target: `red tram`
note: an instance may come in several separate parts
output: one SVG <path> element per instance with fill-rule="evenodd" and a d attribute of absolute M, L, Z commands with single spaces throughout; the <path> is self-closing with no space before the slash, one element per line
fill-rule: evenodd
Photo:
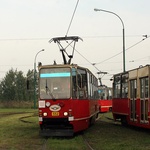
<path fill-rule="evenodd" d="M 127 124 L 131 125 L 150 129 L 150 65 L 145 65 L 147 66 L 140 66 L 139 68 L 122 73 L 114 75 L 113 88 L 113 104 L 112 111 L 114 119 L 115 120 L 120 119 L 123 125 L 127 125 Z"/>
<path fill-rule="evenodd" d="M 104 85 L 100 86 L 98 88 L 98 93 L 99 97 L 98 101 L 99 105 L 99 111 L 100 113 L 107 112 L 111 111 L 112 109 L 112 88 L 108 87 Z"/>
<path fill-rule="evenodd" d="M 94 123 L 97 117 L 99 112 L 98 101 L 98 80 L 88 69 L 74 64 L 70 64 L 73 55 L 68 55 L 70 59 L 67 63 L 65 55 L 66 53 L 66 49 L 63 49 L 61 44 L 61 50 L 64 62 L 64 64 L 44 65 L 40 63 L 38 67 L 39 71 L 39 122 L 41 130 L 40 134 L 44 136 L 73 136 L 74 133 L 87 129 L 89 125 Z M 51 40 L 59 44 L 63 41 L 67 41 L 71 40 L 71 42 L 77 42 L 80 37 L 74 36 L 69 37 L 58 37 Z"/>

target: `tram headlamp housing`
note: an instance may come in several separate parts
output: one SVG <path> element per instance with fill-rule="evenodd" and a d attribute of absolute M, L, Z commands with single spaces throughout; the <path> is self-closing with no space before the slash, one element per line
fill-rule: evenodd
<path fill-rule="evenodd" d="M 68 116 L 68 112 L 64 112 L 64 116 Z"/>
<path fill-rule="evenodd" d="M 46 102 L 45 106 L 46 104 L 46 107 L 48 107 L 50 106 L 50 102 Z"/>
<path fill-rule="evenodd" d="M 43 116 L 47 116 L 47 112 L 45 112 L 44 111 Z"/>

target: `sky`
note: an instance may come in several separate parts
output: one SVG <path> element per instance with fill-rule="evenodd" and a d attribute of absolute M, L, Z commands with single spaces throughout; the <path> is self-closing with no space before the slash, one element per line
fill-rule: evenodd
<path fill-rule="evenodd" d="M 150 0 L 78 0 L 4 0 L 0 0 L 0 53 L 1 51 L 0 60 L 0 79 L 3 79 L 8 71 L 13 68 L 14 70 L 23 71 L 25 76 L 29 69 L 34 69 L 34 62 L 36 62 L 36 66 L 40 61 L 44 65 L 53 64 L 54 60 L 58 63 L 62 63 L 63 61 L 57 45 L 53 43 L 49 43 L 49 40 L 55 37 L 70 36 L 80 36 L 84 41 L 77 41 L 76 47 L 72 63 L 89 68 L 92 72 L 92 73 L 98 77 L 102 77 L 102 83 L 108 86 L 112 85 L 111 79 L 114 73 L 115 74 L 123 71 L 123 26 L 119 17 L 120 17 L 124 23 L 125 37 L 125 71 L 137 68 L 141 65 L 145 66 L 146 64 L 150 64 L 150 19 Z M 110 11 L 118 15 L 118 18 L 116 15 L 102 11 L 94 11 L 94 8 Z M 70 28 L 69 26 L 77 1 L 78 3 Z M 100 76 L 96 73 L 100 71 L 103 72 L 107 72 L 107 74 Z M 45 50 L 38 54 L 35 61 L 36 54 L 43 49 Z M 147 35 L 147 39 L 144 35 Z"/>

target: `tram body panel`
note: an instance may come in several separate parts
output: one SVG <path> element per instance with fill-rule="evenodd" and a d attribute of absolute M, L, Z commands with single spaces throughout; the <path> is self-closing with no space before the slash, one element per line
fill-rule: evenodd
<path fill-rule="evenodd" d="M 66 133 L 65 130 L 68 132 L 74 133 L 88 128 L 91 122 L 91 118 L 97 119 L 96 118 L 96 117 L 98 113 L 98 100 L 96 99 L 96 95 L 98 94 L 94 93 L 97 92 L 96 84 L 94 88 L 93 84 L 89 82 L 92 82 L 97 79 L 89 72 L 89 71 L 84 68 L 79 67 L 72 65 L 53 65 L 51 66 L 41 66 L 39 75 L 39 89 L 40 94 L 39 101 L 39 123 L 42 130 L 49 129 L 53 132 L 52 128 L 60 132 L 60 128 L 61 129 L 63 130 L 63 134 Z M 87 88 L 89 91 L 94 91 L 91 95 L 87 92 Z M 90 85 L 86 88 L 84 86 Z M 91 78 L 93 79 L 91 80 L 87 80 Z M 91 86 L 92 90 L 90 88 Z"/>
<path fill-rule="evenodd" d="M 150 65 L 146 65 L 146 66 L 131 70 L 125 73 L 118 74 L 114 76 L 114 90 L 113 107 L 112 112 L 115 120 L 118 119 L 122 119 L 122 121 L 127 123 L 128 124 L 136 126 L 150 129 Z M 127 96 L 126 97 L 125 99 L 121 97 L 121 95 Z M 118 94 L 118 98 L 114 98 L 117 97 L 117 93 Z M 122 91 L 120 90 L 123 89 Z"/>
<path fill-rule="evenodd" d="M 112 107 L 112 88 L 108 87 L 104 85 L 102 85 L 98 87 L 99 101 L 98 99 L 99 107 L 99 111 L 100 113 L 107 112 L 111 111 Z"/>
<path fill-rule="evenodd" d="M 109 112 L 112 108 L 112 100 L 98 100 L 99 106 L 99 111 L 102 112 Z"/>

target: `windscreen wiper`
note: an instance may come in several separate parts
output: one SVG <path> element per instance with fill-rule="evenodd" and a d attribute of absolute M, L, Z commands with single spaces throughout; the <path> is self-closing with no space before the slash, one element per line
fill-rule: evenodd
<path fill-rule="evenodd" d="M 57 100 L 56 99 L 53 94 L 49 88 L 47 84 L 47 80 L 46 78 L 46 83 L 45 87 L 46 91 L 46 94 L 49 94 L 53 100 Z"/>

